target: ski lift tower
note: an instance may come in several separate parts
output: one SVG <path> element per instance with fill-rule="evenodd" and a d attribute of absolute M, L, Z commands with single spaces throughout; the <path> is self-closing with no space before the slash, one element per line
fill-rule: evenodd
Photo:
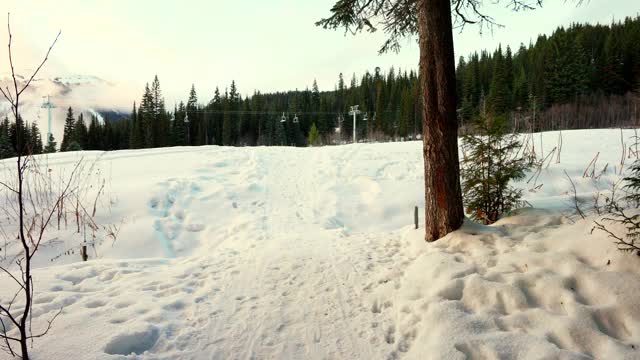
<path fill-rule="evenodd" d="M 349 114 L 352 115 L 353 115 L 353 143 L 355 143 L 357 142 L 356 135 L 356 119 L 357 115 L 361 113 L 360 109 L 359 111 L 358 108 L 360 106 L 356 105 L 353 105 L 355 106 L 351 106 Z"/>
<path fill-rule="evenodd" d="M 52 135 L 52 109 L 55 108 L 54 104 L 51 102 L 49 94 L 45 97 L 42 98 L 47 100 L 41 105 L 41 108 L 46 108 L 48 111 L 48 121 L 47 140 L 46 138 L 47 144 L 50 140 Z"/>

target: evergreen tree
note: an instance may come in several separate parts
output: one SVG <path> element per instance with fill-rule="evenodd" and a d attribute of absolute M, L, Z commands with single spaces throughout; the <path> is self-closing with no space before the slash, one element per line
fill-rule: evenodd
<path fill-rule="evenodd" d="M 412 117 L 414 113 L 414 109 L 413 98 L 410 90 L 411 89 L 407 88 L 403 90 L 401 97 L 401 103 L 399 123 L 398 132 L 398 136 L 405 138 L 407 137 L 410 131 L 410 125 L 412 122 Z"/>
<path fill-rule="evenodd" d="M 142 148 L 143 140 L 140 135 L 142 133 L 140 121 L 137 111 L 136 104 L 134 101 L 131 116 L 131 121 L 129 139 L 129 148 L 134 149 Z M 82 144 L 77 137 L 78 142 Z"/>
<path fill-rule="evenodd" d="M 513 99 L 514 77 L 514 72 L 513 57 L 510 46 L 507 46 L 506 53 L 504 60 L 504 72 L 505 80 L 507 88 L 507 93 L 508 97 L 507 102 L 508 109 L 512 109 Z"/>
<path fill-rule="evenodd" d="M 147 82 L 138 112 L 138 119 L 140 122 L 140 129 L 141 133 L 138 135 L 142 140 L 142 146 L 146 148 L 154 147 L 155 142 L 154 135 L 155 135 L 153 119 L 154 119 L 154 104 L 153 94 Z"/>
<path fill-rule="evenodd" d="M 272 143 L 272 145 L 277 146 L 284 146 L 288 144 L 287 138 L 286 131 L 284 127 L 284 123 L 278 118 L 277 117 L 274 121 L 274 135 Z"/>
<path fill-rule="evenodd" d="M 152 133 L 152 137 L 154 142 L 153 146 L 158 147 L 169 145 L 169 120 L 166 113 L 164 99 L 160 88 L 160 84 L 157 74 L 152 82 L 151 91 L 151 112 L 150 121 L 153 128 Z"/>
<path fill-rule="evenodd" d="M 496 116 L 504 114 L 509 110 L 509 89 L 505 72 L 505 65 L 500 46 L 494 55 L 493 73 L 489 95 L 489 99 L 488 99 L 490 110 L 492 115 Z"/>
<path fill-rule="evenodd" d="M 490 224 L 497 221 L 500 217 L 518 206 L 523 191 L 510 186 L 510 182 L 524 177 L 527 165 L 519 154 L 520 143 L 516 134 L 507 134 L 506 118 L 501 116 L 486 118 L 479 118 L 475 124 L 475 132 L 464 136 L 462 141 L 463 157 L 461 164 L 462 190 L 466 211 L 472 218 L 485 224 Z"/>
<path fill-rule="evenodd" d="M 198 128 L 199 123 L 197 113 L 198 109 L 197 102 L 198 101 L 196 91 L 193 83 L 190 90 L 186 108 L 188 120 L 185 124 L 186 124 L 187 141 L 187 145 L 200 145 L 197 141 L 196 131 Z"/>
<path fill-rule="evenodd" d="M 386 128 L 384 125 L 386 119 L 385 112 L 385 98 L 386 100 L 385 85 L 382 79 L 379 79 L 377 83 L 376 96 L 375 108 L 373 122 L 373 130 L 377 132 L 382 132 Z"/>
<path fill-rule="evenodd" d="M 84 121 L 84 117 L 83 113 L 80 113 L 74 129 L 75 131 L 74 141 L 78 143 L 82 149 L 88 149 L 88 145 L 89 141 L 88 136 L 88 129 Z"/>
<path fill-rule="evenodd" d="M 31 138 L 31 150 L 32 154 L 41 154 L 43 151 L 43 143 L 41 133 L 38 126 L 36 122 L 34 122 L 31 126 L 31 132 L 30 130 Z"/>
<path fill-rule="evenodd" d="M 75 123 L 76 123 L 73 112 L 73 108 L 69 107 L 67 112 L 67 116 L 66 116 L 63 134 L 63 139 L 60 148 L 60 152 L 68 151 L 69 144 L 74 140 L 75 134 Z"/>
<path fill-rule="evenodd" d="M 103 138 L 100 124 L 99 123 L 97 117 L 92 115 L 92 118 L 89 126 L 87 135 L 88 141 L 86 150 L 99 150 L 103 148 L 102 142 Z"/>
<path fill-rule="evenodd" d="M 4 120 L 0 125 L 0 159 L 10 158 L 17 155 L 13 146 L 10 139 L 10 125 L 9 121 L 6 116 Z"/>
<path fill-rule="evenodd" d="M 315 124 L 316 123 L 313 123 L 308 136 L 308 144 L 311 146 L 316 146 L 320 144 L 320 134 Z"/>
<path fill-rule="evenodd" d="M 79 151 L 83 150 L 79 143 L 75 141 L 73 141 L 69 144 L 68 149 L 68 151 Z"/>
<path fill-rule="evenodd" d="M 526 108 L 529 92 L 529 87 L 524 67 L 520 67 L 516 73 L 514 80 L 513 91 L 513 99 L 514 109 L 522 108 Z"/>
<path fill-rule="evenodd" d="M 235 81 L 232 81 L 229 92 L 225 92 L 224 102 L 223 133 L 222 135 L 223 139 L 223 145 L 228 146 L 232 146 L 237 145 L 238 135 L 238 118 L 237 114 L 240 104 L 239 94 L 236 87 Z"/>
<path fill-rule="evenodd" d="M 561 30 L 554 37 L 550 42 L 549 46 L 550 56 L 547 57 L 546 86 L 548 97 L 547 102 L 554 103 L 565 103 L 575 99 L 575 96 L 586 92 L 588 79 L 587 66 L 587 62 L 584 52 L 578 43 L 575 42 L 571 35 L 565 31 Z"/>
<path fill-rule="evenodd" d="M 222 145 L 226 146 L 230 146 L 234 145 L 233 141 L 234 135 L 234 128 L 232 121 L 231 111 L 232 107 L 231 102 L 226 92 L 223 101 L 224 112 L 223 119 L 223 128 L 222 141 Z"/>
<path fill-rule="evenodd" d="M 53 135 L 54 134 L 49 134 L 49 138 L 47 144 L 43 150 L 43 153 L 49 154 L 50 153 L 55 153 L 56 151 L 57 144 Z"/>
<path fill-rule="evenodd" d="M 311 108 L 317 112 L 320 108 L 321 97 L 317 82 L 314 78 L 312 87 L 311 104 Z"/>
<path fill-rule="evenodd" d="M 19 125 L 15 122 L 10 124 L 9 133 L 9 137 L 13 148 L 16 153 L 25 154 L 30 154 L 29 141 L 29 133 L 28 128 L 24 120 L 22 120 L 21 115 L 17 115 L 20 118 Z"/>
<path fill-rule="evenodd" d="M 185 124 L 184 120 L 187 115 L 185 104 L 181 101 L 178 106 L 174 110 L 174 115 L 172 123 L 172 132 L 174 140 L 174 145 L 181 146 L 188 145 L 187 138 L 186 124 Z"/>
<path fill-rule="evenodd" d="M 624 76 L 624 70 L 623 55 L 622 51 L 624 48 L 621 42 L 619 31 L 611 31 L 608 35 L 605 45 L 604 86 L 607 92 L 615 94 L 623 94 L 628 89 L 630 84 Z"/>

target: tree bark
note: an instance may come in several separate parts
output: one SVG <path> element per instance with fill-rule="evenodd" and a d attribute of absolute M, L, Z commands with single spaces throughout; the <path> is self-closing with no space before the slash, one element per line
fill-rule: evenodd
<path fill-rule="evenodd" d="M 464 217 L 461 192 L 457 134 L 458 126 L 456 112 L 455 68 L 450 0 L 422 0 L 417 3 L 420 56 L 420 84 L 422 91 L 423 150 L 425 183 L 425 240 L 429 242 L 434 241 L 459 228 L 462 224 Z"/>

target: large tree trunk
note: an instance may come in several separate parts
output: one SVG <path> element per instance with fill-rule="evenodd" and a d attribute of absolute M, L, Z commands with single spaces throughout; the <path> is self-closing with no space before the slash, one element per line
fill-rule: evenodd
<path fill-rule="evenodd" d="M 456 104 L 455 69 L 451 15 L 450 0 L 420 0 L 418 4 L 418 21 L 419 33 L 421 86 L 423 105 L 422 113 L 423 121 L 423 148 L 425 179 L 425 209 L 426 241 L 434 241 L 459 228 L 462 224 L 464 217 L 461 193 L 458 151 Z"/>

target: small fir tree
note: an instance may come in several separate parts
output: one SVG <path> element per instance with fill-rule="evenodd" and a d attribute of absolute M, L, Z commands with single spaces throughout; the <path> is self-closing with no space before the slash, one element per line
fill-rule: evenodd
<path fill-rule="evenodd" d="M 317 128 L 315 123 L 313 123 L 311 128 L 310 129 L 308 137 L 308 143 L 310 146 L 314 146 L 319 145 L 320 141 L 320 134 Z"/>
<path fill-rule="evenodd" d="M 518 206 L 522 195 L 522 190 L 513 188 L 510 184 L 511 181 L 523 178 L 528 167 L 526 163 L 519 154 L 520 143 L 516 135 L 507 133 L 505 116 L 476 119 L 474 132 L 463 137 L 462 146 L 464 155 L 461 165 L 462 187 L 466 211 L 474 220 L 489 224 L 497 221 L 500 217 Z"/>
<path fill-rule="evenodd" d="M 636 160 L 630 169 L 629 175 L 623 179 L 623 189 L 627 191 L 627 195 L 623 198 L 619 199 L 613 198 L 607 198 L 607 208 L 610 212 L 600 220 L 594 222 L 593 230 L 604 231 L 616 244 L 619 251 L 634 253 L 640 257 L 640 213 L 636 212 L 640 205 L 640 160 Z M 625 234 L 620 234 L 604 224 L 613 224 L 618 226 L 624 228 Z"/>

